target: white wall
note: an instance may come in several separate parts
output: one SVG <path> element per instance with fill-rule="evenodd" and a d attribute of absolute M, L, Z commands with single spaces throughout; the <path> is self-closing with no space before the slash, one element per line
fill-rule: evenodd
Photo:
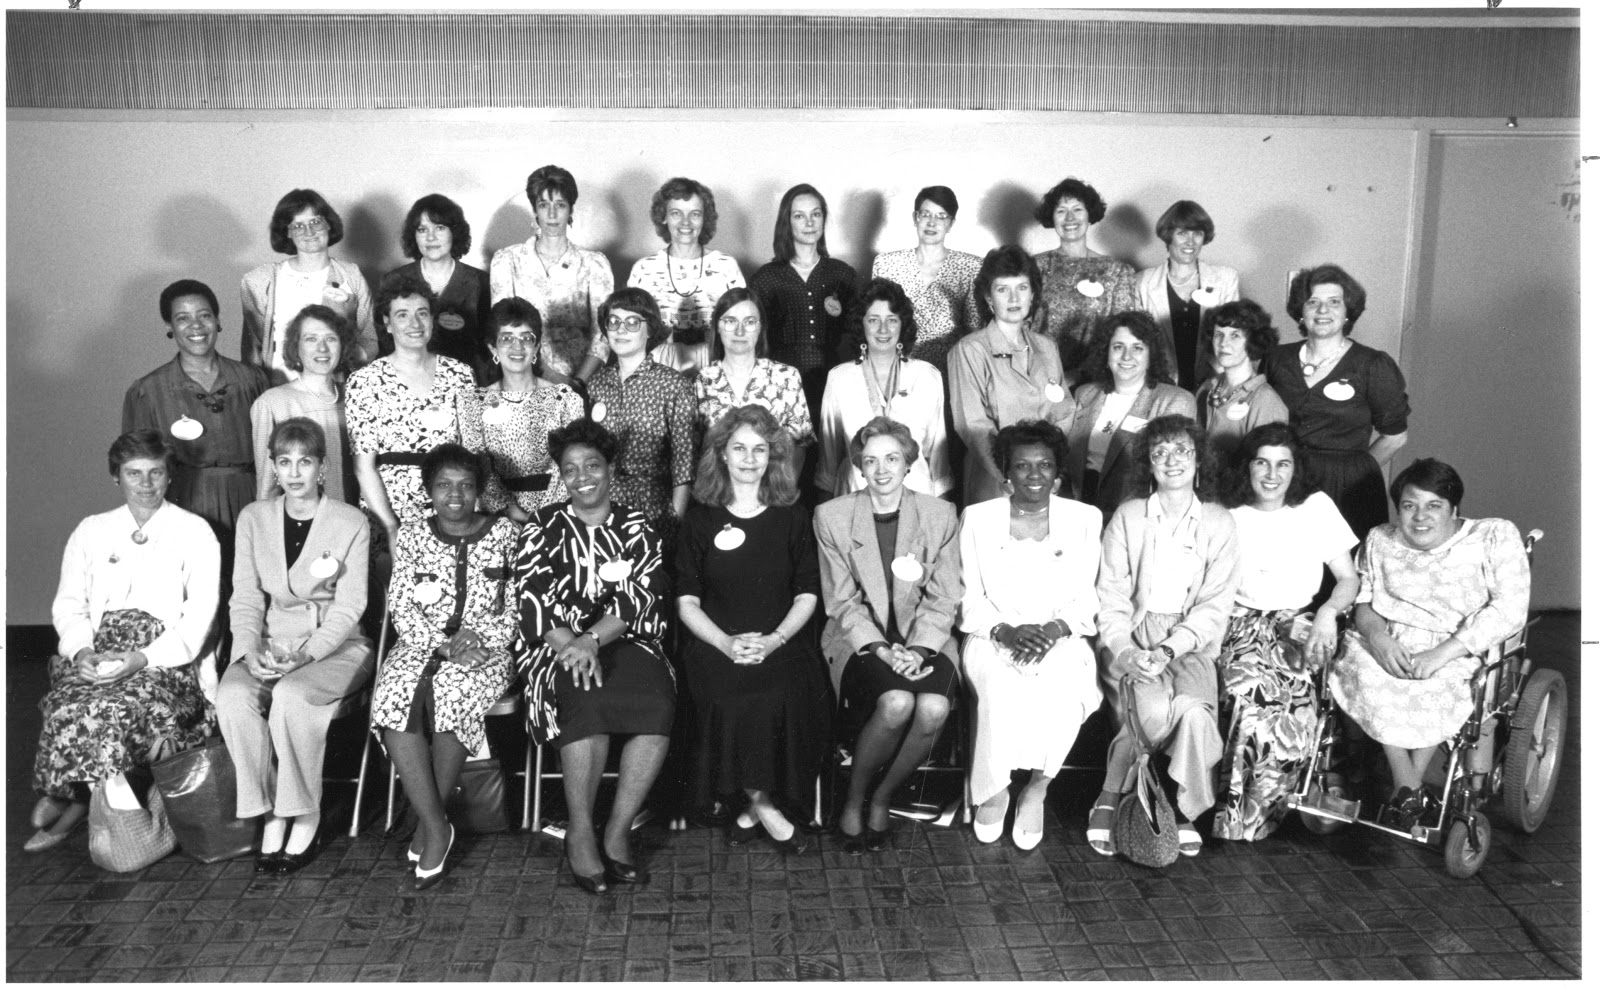
<path fill-rule="evenodd" d="M 1241 269 L 1244 291 L 1273 311 L 1286 338 L 1296 332 L 1282 309 L 1286 270 L 1326 260 L 1342 263 L 1367 285 L 1370 302 L 1359 336 L 1370 344 L 1398 353 L 1421 133 L 1405 123 L 964 112 L 763 113 L 759 114 L 348 111 L 292 114 L 12 113 L 8 121 L 8 603 L 10 624 L 47 623 L 61 545 L 78 518 L 115 504 L 102 456 L 118 430 L 121 395 L 132 379 L 171 357 L 155 307 L 160 287 L 181 276 L 207 280 L 223 300 L 225 333 L 238 334 L 237 281 L 245 270 L 272 257 L 265 230 L 274 203 L 289 188 L 308 185 L 326 195 L 346 220 L 346 242 L 333 250 L 376 276 L 402 260 L 395 237 L 404 212 L 416 197 L 438 190 L 461 202 L 475 231 L 472 264 L 530 233 L 522 185 L 532 168 L 554 162 L 573 170 L 581 186 L 573 240 L 607 252 L 622 283 L 633 260 L 659 247 L 647 216 L 649 195 L 667 176 L 689 174 L 714 188 L 722 217 L 714 245 L 735 255 L 749 271 L 769 257 L 773 214 L 783 189 L 804 180 L 821 188 L 834 211 L 827 238 L 833 253 L 864 269 L 875 252 L 911 246 L 910 198 L 923 184 L 949 184 L 963 201 L 950 245 L 977 253 L 1013 239 L 1036 251 L 1055 243 L 1029 216 L 1039 193 L 1069 173 L 1093 182 L 1113 208 L 1094 234 L 1101 248 L 1148 266 L 1162 255 L 1149 228 L 1174 198 L 1195 198 L 1211 212 L 1219 232 L 1206 257 Z M 1455 396 L 1435 393 L 1417 419 L 1449 416 Z M 1516 278 L 1514 265 L 1491 277 Z"/>

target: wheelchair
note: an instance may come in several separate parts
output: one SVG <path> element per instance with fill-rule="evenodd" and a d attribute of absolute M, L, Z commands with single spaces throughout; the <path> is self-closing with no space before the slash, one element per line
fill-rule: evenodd
<path fill-rule="evenodd" d="M 1349 799 L 1349 789 L 1334 760 L 1340 733 L 1340 717 L 1332 698 L 1325 669 L 1318 682 L 1319 712 L 1316 750 L 1288 804 L 1312 833 L 1327 834 L 1353 822 L 1442 852 L 1447 873 L 1456 878 L 1471 878 L 1486 860 L 1492 833 L 1485 808 L 1497 796 L 1509 824 L 1531 835 L 1544 822 L 1554 795 L 1566 738 L 1567 689 L 1564 677 L 1557 670 L 1535 669 L 1525 646 L 1530 622 L 1488 652 L 1471 682 L 1472 713 L 1454 736 L 1439 746 L 1444 768 L 1440 801 L 1407 831 L 1362 814 L 1361 801 Z M 1543 532 L 1534 528 L 1523 540 L 1529 556 Z"/>

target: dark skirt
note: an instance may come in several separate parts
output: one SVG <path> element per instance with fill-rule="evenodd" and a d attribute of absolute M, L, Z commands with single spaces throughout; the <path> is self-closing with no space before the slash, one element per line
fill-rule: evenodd
<path fill-rule="evenodd" d="M 715 797 L 732 797 L 746 790 L 766 790 L 786 813 L 803 815 L 812 804 L 815 783 L 832 742 L 833 696 L 821 655 L 790 642 L 762 663 L 748 666 L 735 664 L 710 645 L 691 636 L 685 665 L 695 718 L 692 749 L 695 806 L 708 807 Z"/>
<path fill-rule="evenodd" d="M 1305 450 L 1305 458 L 1312 483 L 1331 498 L 1358 539 L 1363 540 L 1370 529 L 1389 522 L 1389 507 L 1386 488 L 1381 468 L 1366 449 L 1351 451 Z"/>
<path fill-rule="evenodd" d="M 558 724 L 561 730 L 554 740 L 559 747 L 596 735 L 625 734 L 670 735 L 674 721 L 676 693 L 672 674 L 663 660 L 635 643 L 620 640 L 600 649 L 599 655 L 602 683 L 599 689 L 574 686 L 571 674 L 564 670 L 557 670 L 554 683 Z"/>
<path fill-rule="evenodd" d="M 933 671 L 918 680 L 909 680 L 874 655 L 856 653 L 848 659 L 840 679 L 840 734 L 853 747 L 860 732 L 870 718 L 880 697 L 890 691 L 905 691 L 916 695 L 935 694 L 951 699 L 957 682 L 956 668 L 950 658 L 942 653 L 937 653 L 923 665 Z"/>

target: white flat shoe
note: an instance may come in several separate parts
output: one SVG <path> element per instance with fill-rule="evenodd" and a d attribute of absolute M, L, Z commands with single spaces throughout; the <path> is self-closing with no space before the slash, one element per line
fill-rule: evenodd
<path fill-rule="evenodd" d="M 49 796 L 41 797 L 34 807 L 30 819 L 31 825 L 37 829 L 44 829 L 49 827 L 59 819 L 69 805 L 69 801 Z"/>
<path fill-rule="evenodd" d="M 24 843 L 23 850 L 29 853 L 41 852 L 62 843 L 76 830 L 76 825 L 67 831 L 57 834 L 43 828 L 39 830 Z"/>
<path fill-rule="evenodd" d="M 990 824 L 983 823 L 977 819 L 977 812 L 974 813 L 973 828 L 974 835 L 982 844 L 992 844 L 1000 838 L 1004 831 L 1004 817 L 1010 806 L 1010 797 L 1009 790 L 1006 790 L 1006 803 L 1002 807 L 1002 811 L 998 820 Z"/>

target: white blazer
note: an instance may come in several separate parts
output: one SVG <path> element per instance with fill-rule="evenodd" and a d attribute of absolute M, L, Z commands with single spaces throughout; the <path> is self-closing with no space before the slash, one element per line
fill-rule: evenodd
<path fill-rule="evenodd" d="M 1150 314 L 1162 329 L 1164 346 L 1168 364 L 1173 370 L 1172 383 L 1178 382 L 1171 313 L 1168 297 L 1167 263 L 1165 258 L 1160 264 L 1137 273 L 1135 285 L 1139 306 Z M 1217 298 L 1209 305 L 1201 301 L 1201 317 L 1203 321 L 1206 310 L 1240 298 L 1239 277 L 1235 269 L 1202 260 L 1198 261 L 1200 290 L 1213 289 Z M 1213 370 L 1204 356 L 1207 352 L 1205 341 L 1197 341 L 1194 373 L 1196 382 L 1211 377 Z"/>

